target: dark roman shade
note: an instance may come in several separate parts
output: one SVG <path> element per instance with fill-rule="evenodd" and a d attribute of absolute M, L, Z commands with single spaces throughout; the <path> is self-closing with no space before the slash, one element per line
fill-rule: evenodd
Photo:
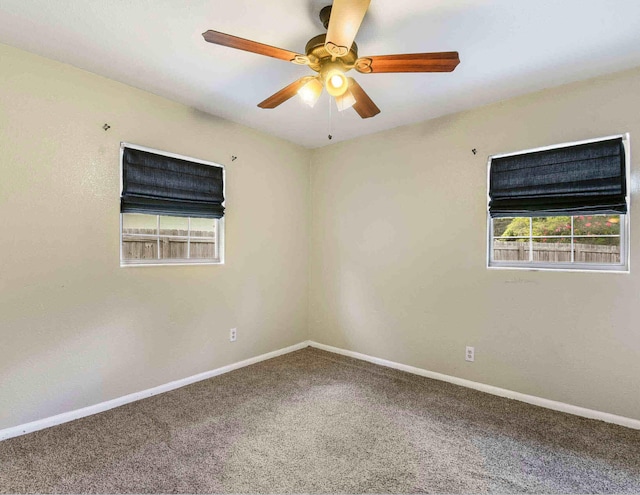
<path fill-rule="evenodd" d="M 621 137 L 596 142 L 495 158 L 491 159 L 489 175 L 489 212 L 492 217 L 517 217 L 550 216 L 581 214 L 623 214 L 627 212 L 626 196 L 627 192 L 624 145 Z"/>
<path fill-rule="evenodd" d="M 121 200 L 121 213 L 138 213 L 211 218 L 222 218 L 224 214 L 224 199 L 223 168 L 176 158 L 127 147 L 124 147 L 122 161 L 122 178 L 123 184 Z"/>

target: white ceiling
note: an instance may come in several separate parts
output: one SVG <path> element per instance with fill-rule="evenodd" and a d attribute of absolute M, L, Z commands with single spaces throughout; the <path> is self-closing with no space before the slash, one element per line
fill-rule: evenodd
<path fill-rule="evenodd" d="M 258 109 L 257 103 L 301 76 L 311 72 L 309 68 L 204 42 L 200 34 L 208 28 L 303 53 L 307 40 L 323 31 L 317 12 L 331 0 L 0 0 L 0 42 L 82 68 L 308 147 L 329 145 L 329 101 L 326 94 L 312 110 L 295 97 L 274 110 Z M 383 112 L 375 117 L 362 121 L 352 109 L 341 113 L 333 109 L 331 133 L 335 142 L 467 109 L 540 89 L 640 65 L 640 0 L 373 0 L 356 40 L 360 56 L 437 51 L 459 51 L 461 63 L 453 73 L 354 75 Z"/>

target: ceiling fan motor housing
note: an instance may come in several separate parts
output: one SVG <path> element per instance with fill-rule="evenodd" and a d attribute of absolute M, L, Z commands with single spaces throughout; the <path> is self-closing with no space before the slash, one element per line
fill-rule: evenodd
<path fill-rule="evenodd" d="M 326 34 L 321 34 L 309 40 L 305 48 L 306 55 L 313 61 L 317 60 L 318 64 L 309 65 L 311 68 L 319 72 L 320 68 L 316 65 L 323 65 L 327 60 L 331 60 L 332 56 L 327 50 L 325 46 Z M 345 66 L 344 71 L 349 70 L 354 67 L 355 63 L 358 58 L 358 49 L 356 43 L 354 42 L 348 54 L 342 57 L 336 58 Z"/>

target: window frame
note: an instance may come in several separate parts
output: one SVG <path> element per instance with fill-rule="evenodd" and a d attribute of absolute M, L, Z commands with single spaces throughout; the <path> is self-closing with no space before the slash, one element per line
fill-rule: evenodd
<path fill-rule="evenodd" d="M 165 266 L 224 265 L 225 261 L 225 216 L 217 219 L 215 242 L 215 248 L 218 255 L 216 259 L 191 259 L 187 258 L 173 259 L 166 259 L 158 258 L 150 260 L 123 260 L 123 214 L 121 211 L 119 215 L 120 249 L 120 267 Z M 223 194 L 225 201 L 221 204 L 225 205 L 226 201 L 226 170 L 224 165 L 187 156 L 147 147 L 124 142 L 120 142 L 120 197 L 122 196 L 123 188 L 123 157 L 125 148 L 129 148 L 152 153 L 169 157 L 221 168 L 223 176 Z M 160 234 L 160 217 L 164 216 L 169 217 L 173 215 L 164 215 L 154 214 L 157 218 L 156 234 L 152 235 L 158 239 L 169 237 L 177 237 L 190 239 L 190 235 L 186 236 L 164 236 Z M 192 218 L 201 218 L 188 216 L 189 231 Z M 158 257 L 161 251 L 158 248 Z M 196 237 L 200 239 L 205 238 Z"/>
<path fill-rule="evenodd" d="M 501 154 L 489 155 L 487 165 L 487 200 L 486 204 L 487 234 L 486 268 L 494 270 L 558 271 L 569 272 L 630 273 L 630 214 L 631 206 L 630 197 L 631 193 L 630 158 L 630 133 L 564 143 Z M 568 263 L 524 261 L 493 261 L 493 220 L 489 213 L 489 198 L 491 164 L 493 159 L 561 148 L 609 140 L 621 138 L 625 152 L 625 169 L 627 213 L 621 214 L 620 237 L 620 264 L 579 263 L 573 262 Z M 557 216 L 572 216 L 572 222 L 572 238 L 573 236 L 573 215 L 563 215 L 560 211 Z"/>

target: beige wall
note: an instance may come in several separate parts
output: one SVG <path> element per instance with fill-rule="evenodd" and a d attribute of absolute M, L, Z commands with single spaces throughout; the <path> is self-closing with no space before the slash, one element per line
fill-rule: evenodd
<path fill-rule="evenodd" d="M 0 429 L 9 427 L 139 391 L 300 342 L 307 338 L 308 191 L 308 150 L 133 88 L 51 61 L 0 44 L 0 299 Z M 119 268 L 119 146 L 120 140 L 225 164 L 227 172 L 226 265 L 213 266 Z M 237 343 L 228 342 L 229 328 L 238 327 Z M 105 122 L 112 126 L 106 133 L 101 127 Z"/>
<path fill-rule="evenodd" d="M 311 166 L 311 220 L 310 339 L 398 362 L 575 405 L 640 419 L 640 396 L 637 383 L 640 372 L 640 272 L 634 266 L 639 258 L 640 215 L 632 214 L 631 274 L 565 273 L 486 270 L 486 168 L 488 155 L 577 140 L 630 132 L 632 149 L 640 138 L 640 68 L 628 72 L 548 90 L 460 114 L 397 129 L 313 151 Z M 464 362 L 464 346 L 475 346 L 476 363 Z M 637 152 L 632 157 L 632 174 L 638 173 Z"/>

